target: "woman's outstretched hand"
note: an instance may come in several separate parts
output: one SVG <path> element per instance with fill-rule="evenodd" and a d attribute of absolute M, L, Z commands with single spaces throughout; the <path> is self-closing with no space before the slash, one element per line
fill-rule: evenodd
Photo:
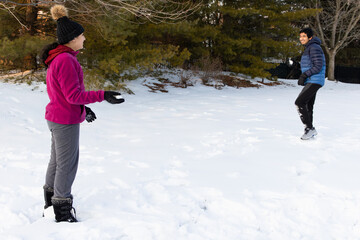
<path fill-rule="evenodd" d="M 119 92 L 111 91 L 105 91 L 104 95 L 104 99 L 108 102 L 112 104 L 119 104 L 124 102 L 126 100 L 122 98 L 120 93 Z"/>

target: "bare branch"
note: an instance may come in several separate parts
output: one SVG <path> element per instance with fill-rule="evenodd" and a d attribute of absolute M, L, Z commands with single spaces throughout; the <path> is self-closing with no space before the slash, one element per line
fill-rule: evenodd
<path fill-rule="evenodd" d="M 93 5 L 89 8 L 91 12 L 95 12 L 101 15 L 110 15 L 122 18 L 123 20 L 127 15 L 131 15 L 136 17 L 138 22 L 142 22 L 149 21 L 155 23 L 168 22 L 172 22 L 182 20 L 186 18 L 194 12 L 198 10 L 202 5 L 202 1 L 197 1 L 197 3 L 193 1 L 178 1 L 170 0 L 166 1 L 162 0 L 131 0 L 133 1 L 125 0 L 95 0 L 96 4 L 95 6 Z M 67 2 L 74 6 L 74 9 L 82 9 L 83 4 L 87 2 L 83 0 L 78 1 L 72 0 L 68 0 Z"/>
<path fill-rule="evenodd" d="M 315 16 L 316 25 L 313 25 L 317 33 L 319 33 L 321 39 L 322 39 L 324 46 L 332 49 L 336 51 L 346 46 L 355 39 L 360 37 L 360 29 L 359 25 L 360 21 L 360 2 L 351 0 L 317 0 L 314 6 L 318 8 L 324 7 L 323 11 Z"/>
<path fill-rule="evenodd" d="M 9 0 L 0 0 L 0 2 L 6 3 L 14 6 L 19 5 L 19 6 L 40 5 L 51 5 L 56 3 L 65 4 L 65 3 L 74 6 L 70 9 L 83 14 L 89 14 L 115 16 L 125 20 L 129 14 L 136 17 L 139 22 L 149 21 L 154 23 L 171 22 L 182 20 L 186 18 L 194 12 L 200 9 L 202 2 L 201 0 L 197 1 L 187 0 L 183 1 L 179 0 L 105 0 L 95 0 L 95 4 L 92 4 L 85 0 L 58 0 L 48 1 L 44 0 L 32 1 L 29 3 L 19 3 Z"/>
<path fill-rule="evenodd" d="M 1 6 L 5 9 L 18 21 L 21 26 L 27 30 L 29 30 L 29 28 L 19 20 L 19 18 L 11 11 L 11 7 L 6 6 L 4 3 L 0 3 L 0 7 Z"/>

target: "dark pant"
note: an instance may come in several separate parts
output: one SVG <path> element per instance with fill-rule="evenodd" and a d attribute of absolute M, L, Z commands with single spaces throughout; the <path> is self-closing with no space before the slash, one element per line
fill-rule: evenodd
<path fill-rule="evenodd" d="M 54 198 L 71 198 L 71 188 L 77 172 L 79 157 L 79 138 L 80 124 L 68 124 L 70 125 L 59 124 L 52 122 L 48 121 L 48 126 L 51 132 L 51 155 L 46 174 L 45 186 L 50 187 L 54 189 Z"/>
<path fill-rule="evenodd" d="M 304 125 L 308 128 L 313 128 L 313 108 L 315 101 L 317 91 L 321 88 L 321 85 L 317 84 L 309 83 L 305 85 L 305 86 L 300 93 L 295 102 L 296 107 L 297 106 L 301 121 L 302 121 Z"/>

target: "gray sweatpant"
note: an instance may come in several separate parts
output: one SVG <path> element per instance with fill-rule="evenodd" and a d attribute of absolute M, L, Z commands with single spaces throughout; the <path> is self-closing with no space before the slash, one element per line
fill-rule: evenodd
<path fill-rule="evenodd" d="M 47 121 L 49 128 L 51 132 L 51 155 L 46 174 L 45 185 L 54 189 L 54 198 L 71 198 L 71 188 L 75 178 L 78 166 L 79 156 L 79 138 L 80 124 L 60 124 L 49 121 Z"/>

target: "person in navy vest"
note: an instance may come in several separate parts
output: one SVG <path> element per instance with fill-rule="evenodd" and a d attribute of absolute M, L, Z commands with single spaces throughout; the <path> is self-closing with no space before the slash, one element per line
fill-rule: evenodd
<path fill-rule="evenodd" d="M 300 41 L 303 46 L 306 46 L 300 62 L 302 74 L 300 76 L 298 80 L 298 85 L 304 86 L 304 87 L 297 98 L 295 102 L 302 122 L 305 126 L 304 135 L 300 138 L 303 140 L 307 140 L 317 135 L 317 131 L 313 125 L 313 109 L 317 92 L 324 84 L 325 80 L 326 62 L 324 53 L 321 47 L 321 40 L 318 38 L 313 36 L 313 30 L 310 28 L 305 28 L 300 31 Z"/>

